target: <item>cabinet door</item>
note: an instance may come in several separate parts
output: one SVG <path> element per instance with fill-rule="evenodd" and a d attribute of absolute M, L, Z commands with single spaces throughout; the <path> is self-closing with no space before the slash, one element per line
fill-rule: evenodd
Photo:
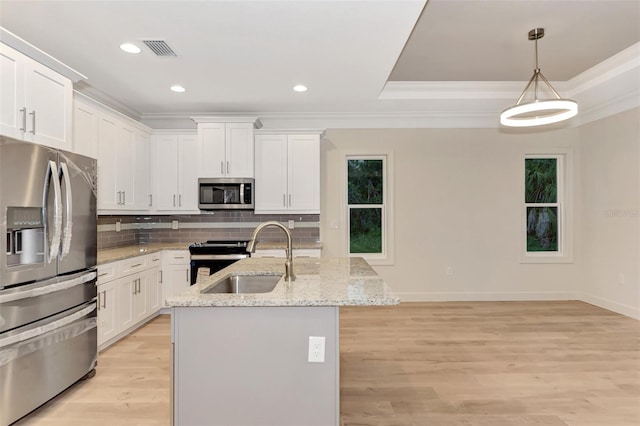
<path fill-rule="evenodd" d="M 254 135 L 252 123 L 226 123 L 226 161 L 224 168 L 227 176 L 232 177 L 254 177 Z"/>
<path fill-rule="evenodd" d="M 74 101 L 73 124 L 73 152 L 93 158 L 97 158 L 98 152 L 98 123 L 99 119 L 97 109 L 88 105 L 82 103 L 78 101 Z"/>
<path fill-rule="evenodd" d="M 288 192 L 288 206 L 290 213 L 308 213 L 306 214 L 320 213 L 320 200 L 319 137 L 315 135 L 290 135 L 288 138 L 288 180 L 287 184 Z"/>
<path fill-rule="evenodd" d="M 26 110 L 20 111 L 24 106 L 24 59 L 23 55 L 11 48 L 1 43 L 0 44 L 0 134 L 19 139 L 23 137 L 23 126 L 26 126 Z"/>
<path fill-rule="evenodd" d="M 151 207 L 151 200 L 149 188 L 149 170 L 150 136 L 146 133 L 136 130 L 135 133 L 135 142 L 134 189 L 134 194 L 135 208 L 138 210 L 144 210 Z"/>
<path fill-rule="evenodd" d="M 201 155 L 200 162 L 201 168 L 200 172 L 202 177 L 221 177 L 226 176 L 226 155 L 225 150 L 226 132 L 224 123 L 204 123 L 198 125 L 198 135 L 201 151 Z"/>
<path fill-rule="evenodd" d="M 117 142 L 118 138 L 118 123 L 108 115 L 100 114 L 98 125 L 98 209 L 115 209 L 119 207 L 119 200 L 116 177 Z"/>
<path fill-rule="evenodd" d="M 154 268 L 146 272 L 147 280 L 147 285 L 145 289 L 146 295 L 146 299 L 147 315 L 152 315 L 160 309 L 162 305 L 162 270 L 159 268 Z"/>
<path fill-rule="evenodd" d="M 135 181 L 136 157 L 136 144 L 135 132 L 133 128 L 121 125 L 118 130 L 116 167 L 115 171 L 118 191 L 122 192 L 120 203 L 120 208 L 133 209 L 136 207 Z"/>
<path fill-rule="evenodd" d="M 178 151 L 178 140 L 177 136 L 171 135 L 158 135 L 153 137 L 155 157 L 154 166 L 155 170 L 154 177 L 154 203 L 157 210 L 175 210 L 177 205 L 178 185 L 178 163 L 176 159 Z"/>
<path fill-rule="evenodd" d="M 116 310 L 117 305 L 116 298 L 116 281 L 112 281 L 97 286 L 98 298 L 97 328 L 98 334 L 98 347 L 113 337 L 118 333 L 117 322 L 118 314 Z"/>
<path fill-rule="evenodd" d="M 134 324 L 134 317 L 133 304 L 135 287 L 135 283 L 137 276 L 134 275 L 117 280 L 117 298 L 116 300 L 118 316 L 117 326 L 118 332 L 120 332 L 128 328 Z"/>
<path fill-rule="evenodd" d="M 186 290 L 190 287 L 190 267 L 187 263 L 187 265 L 173 265 L 171 271 L 172 275 L 172 279 L 174 287 L 173 291 L 174 295 L 178 295 Z"/>
<path fill-rule="evenodd" d="M 199 170 L 198 166 L 201 161 L 198 139 L 197 135 L 182 135 L 178 137 L 178 181 L 179 189 L 178 206 L 180 210 L 198 210 L 198 182 Z"/>
<path fill-rule="evenodd" d="M 27 58 L 25 65 L 25 102 L 27 110 L 27 139 L 36 143 L 70 151 L 72 150 L 72 84 L 69 79 L 31 59 Z"/>
<path fill-rule="evenodd" d="M 255 169 L 255 213 L 283 212 L 287 210 L 288 199 L 287 192 L 287 135 L 258 135 L 255 139 L 255 156 L 256 160 Z"/>
<path fill-rule="evenodd" d="M 134 324 L 139 322 L 145 319 L 147 315 L 147 293 L 149 286 L 149 275 L 146 273 L 142 273 L 135 278 L 133 282 L 133 321 Z"/>

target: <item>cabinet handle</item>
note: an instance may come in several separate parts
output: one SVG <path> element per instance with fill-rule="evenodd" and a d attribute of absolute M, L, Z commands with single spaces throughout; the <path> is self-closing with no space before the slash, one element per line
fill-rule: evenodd
<path fill-rule="evenodd" d="M 108 272 L 106 272 L 98 274 L 98 277 L 100 277 L 108 275 Z"/>
<path fill-rule="evenodd" d="M 160 275 L 159 283 L 162 284 L 163 284 L 163 271 L 161 270 L 159 271 Z"/>
<path fill-rule="evenodd" d="M 137 290 L 138 294 L 141 293 L 141 279 L 138 279 L 137 282 Z"/>
<path fill-rule="evenodd" d="M 103 308 L 107 309 L 106 308 L 107 298 L 107 294 L 105 289 L 103 292 L 104 295 L 103 300 Z"/>
<path fill-rule="evenodd" d="M 230 164 L 228 160 L 226 163 L 227 168 L 226 166 L 226 170 L 228 176 L 230 173 Z"/>
<path fill-rule="evenodd" d="M 19 110 L 22 114 L 22 126 L 19 131 L 26 132 L 26 124 L 27 116 L 26 118 L 27 112 L 26 107 Z"/>
<path fill-rule="evenodd" d="M 289 196 L 289 202 L 288 206 L 291 207 L 291 205 L 292 197 L 290 193 Z"/>
<path fill-rule="evenodd" d="M 32 133 L 34 135 L 36 134 L 36 112 L 35 110 L 28 114 L 32 116 L 32 130 L 29 132 Z"/>
<path fill-rule="evenodd" d="M 97 310 L 100 311 L 101 305 L 101 292 L 98 292 L 97 297 Z"/>
<path fill-rule="evenodd" d="M 153 204 L 152 194 L 149 194 L 149 204 L 148 204 L 150 207 L 154 205 Z"/>
<path fill-rule="evenodd" d="M 174 259 L 184 259 L 184 256 L 174 256 Z"/>
<path fill-rule="evenodd" d="M 186 269 L 186 282 L 188 283 L 190 281 L 189 278 L 189 269 Z"/>
<path fill-rule="evenodd" d="M 179 194 L 178 197 L 178 206 L 181 207 L 181 194 Z"/>
<path fill-rule="evenodd" d="M 122 204 L 125 205 L 126 203 L 126 191 L 122 191 L 123 195 L 123 200 Z"/>
<path fill-rule="evenodd" d="M 151 260 L 154 262 L 160 261 L 159 260 L 159 258 L 156 258 Z"/>
<path fill-rule="evenodd" d="M 173 205 L 175 208 L 176 204 L 176 196 L 177 195 L 173 194 Z"/>
<path fill-rule="evenodd" d="M 283 193 L 283 207 L 286 207 L 286 194 Z"/>
<path fill-rule="evenodd" d="M 135 279 L 132 283 L 132 294 L 135 295 L 136 295 L 136 281 Z"/>
<path fill-rule="evenodd" d="M 139 263 L 138 264 L 132 265 L 131 268 L 135 268 L 140 266 L 143 264 Z"/>
<path fill-rule="evenodd" d="M 221 175 L 224 175 L 224 165 L 222 160 L 220 163 L 220 169 L 221 171 L 220 170 Z"/>

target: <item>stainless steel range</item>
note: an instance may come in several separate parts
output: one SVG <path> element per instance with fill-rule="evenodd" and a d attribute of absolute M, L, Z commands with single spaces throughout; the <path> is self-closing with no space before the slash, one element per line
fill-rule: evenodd
<path fill-rule="evenodd" d="M 247 249 L 248 240 L 240 240 L 228 241 L 230 240 L 218 241 L 211 240 L 201 243 L 196 243 L 189 246 L 189 250 L 191 255 L 191 284 L 194 285 L 197 279 L 198 273 L 211 275 L 219 271 L 237 261 L 244 258 L 250 257 L 251 253 Z"/>
<path fill-rule="evenodd" d="M 97 362 L 96 295 L 97 224 L 96 207 L 96 161 L 82 156 L 0 136 L 0 248 L 0 426 L 14 422 L 49 400 L 80 379 L 92 375 Z"/>

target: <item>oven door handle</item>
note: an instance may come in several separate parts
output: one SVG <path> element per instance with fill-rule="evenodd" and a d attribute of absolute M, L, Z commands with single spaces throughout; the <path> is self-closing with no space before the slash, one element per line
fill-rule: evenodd
<path fill-rule="evenodd" d="M 21 291 L 15 291 L 5 294 L 0 294 L 0 304 L 3 303 L 30 298 L 68 289 L 83 284 L 94 281 L 96 277 L 96 272 L 93 271 L 76 278 L 60 282 L 56 282 L 46 285 L 29 289 L 25 289 Z"/>
<path fill-rule="evenodd" d="M 237 260 L 244 259 L 250 256 L 247 254 L 230 254 L 226 255 L 214 254 L 191 254 L 191 260 Z"/>

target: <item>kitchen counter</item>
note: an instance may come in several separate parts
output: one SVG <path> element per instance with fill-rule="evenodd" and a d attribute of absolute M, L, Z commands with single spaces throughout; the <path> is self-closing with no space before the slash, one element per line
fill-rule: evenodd
<path fill-rule="evenodd" d="M 179 295 L 166 299 L 172 311 L 172 366 L 173 424 L 177 426 L 198 425 L 222 426 L 235 425 L 324 426 L 340 424 L 340 365 L 339 322 L 340 306 L 394 305 L 400 303 L 398 299 L 363 258 L 296 258 L 293 263 L 296 280 L 288 283 L 282 277 L 272 292 L 257 294 L 201 294 L 229 274 L 251 275 L 284 273 L 284 258 L 254 258 L 241 260 L 209 277 L 202 277 L 200 281 Z"/>
<path fill-rule="evenodd" d="M 138 256 L 145 255 L 165 250 L 188 250 L 188 244 L 184 243 L 155 243 L 157 244 L 135 245 L 117 248 L 98 250 L 97 259 L 97 264 L 99 265 L 126 259 Z"/>
<path fill-rule="evenodd" d="M 239 307 L 264 306 L 351 306 L 394 305 L 400 303 L 398 299 L 363 258 L 302 258 L 294 259 L 294 271 L 297 279 L 290 283 L 281 278 L 274 290 L 268 293 L 248 294 L 207 294 L 202 292 L 213 286 L 217 281 L 231 274 L 252 275 L 284 273 L 283 258 L 247 258 L 233 264 L 223 270 L 208 277 L 201 277 L 197 283 L 181 294 L 167 299 L 167 306 L 180 307 L 232 306 Z"/>
<path fill-rule="evenodd" d="M 152 244 L 136 245 L 108 249 L 98 250 L 97 263 L 99 265 L 116 261 L 127 259 L 138 256 L 149 254 L 163 250 L 188 250 L 188 246 L 192 243 L 156 243 Z M 258 242 L 256 246 L 256 250 L 263 250 L 286 249 L 286 242 Z M 322 243 L 318 242 L 312 242 L 310 243 L 293 243 L 293 249 L 322 249 Z"/>

